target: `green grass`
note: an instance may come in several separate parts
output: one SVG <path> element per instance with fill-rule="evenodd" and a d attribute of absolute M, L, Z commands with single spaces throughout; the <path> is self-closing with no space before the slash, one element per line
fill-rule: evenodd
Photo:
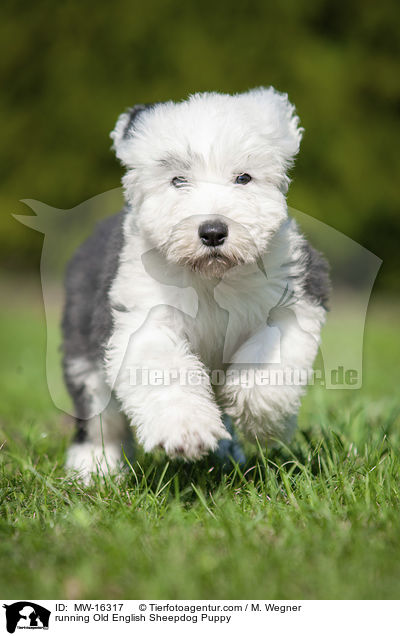
<path fill-rule="evenodd" d="M 254 449 L 244 474 L 236 470 L 226 476 L 209 460 L 193 466 L 168 461 L 163 457 L 141 455 L 120 483 L 110 478 L 85 488 L 65 477 L 63 469 L 64 453 L 73 429 L 53 406 L 47 391 L 44 366 L 45 332 L 42 311 L 21 292 L 21 297 L 0 314 L 1 359 L 0 482 L 0 598 L 262 598 L 291 599 L 324 598 L 400 598 L 400 515 L 399 404 L 396 373 L 400 351 L 395 311 L 388 305 L 377 303 L 370 311 L 366 333 L 364 387 L 358 391 L 326 391 L 318 387 L 311 388 L 303 404 L 299 430 L 290 448 Z M 353 328 L 344 311 L 342 329 Z"/>

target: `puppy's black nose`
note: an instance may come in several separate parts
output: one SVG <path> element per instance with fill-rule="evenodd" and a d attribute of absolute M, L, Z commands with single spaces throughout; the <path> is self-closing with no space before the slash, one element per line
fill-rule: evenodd
<path fill-rule="evenodd" d="M 210 247 L 214 247 L 219 246 L 223 244 L 228 235 L 228 228 L 226 224 L 221 221 L 206 221 L 200 225 L 198 230 L 199 236 L 203 244 Z"/>

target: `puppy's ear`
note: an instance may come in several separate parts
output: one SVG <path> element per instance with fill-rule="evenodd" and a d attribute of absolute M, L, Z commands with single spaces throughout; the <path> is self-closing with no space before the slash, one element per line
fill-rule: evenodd
<path fill-rule="evenodd" d="M 266 128 L 271 135 L 275 139 L 284 162 L 290 165 L 299 150 L 300 144 L 304 130 L 300 125 L 299 117 L 296 114 L 295 107 L 290 102 L 286 93 L 281 93 L 277 91 L 272 87 L 265 88 L 261 87 L 252 90 L 247 94 L 258 104 L 266 118 Z"/>
<path fill-rule="evenodd" d="M 126 155 L 125 151 L 127 143 L 134 134 L 136 124 L 143 113 L 154 106 L 151 104 L 139 104 L 129 109 L 120 115 L 114 129 L 110 134 L 110 136 L 113 140 L 113 147 L 117 156 L 122 163 L 126 164 Z"/>

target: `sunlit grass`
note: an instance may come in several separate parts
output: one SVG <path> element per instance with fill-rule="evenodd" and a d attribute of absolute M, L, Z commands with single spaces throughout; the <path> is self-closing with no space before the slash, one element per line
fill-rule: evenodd
<path fill-rule="evenodd" d="M 400 513 L 399 408 L 395 372 L 399 353 L 395 312 L 381 303 L 372 308 L 366 334 L 365 381 L 361 391 L 327 391 L 313 386 L 303 405 L 299 430 L 290 446 L 277 449 L 252 448 L 246 468 L 225 474 L 210 460 L 192 465 L 140 454 L 120 480 L 99 478 L 89 489 L 65 477 L 63 466 L 65 449 L 72 430 L 53 406 L 47 392 L 44 362 L 45 333 L 42 314 L 36 309 L 3 310 L 0 319 L 1 354 L 0 487 L 0 570 L 0 597 L 11 598 L 398 598 L 400 593 Z"/>

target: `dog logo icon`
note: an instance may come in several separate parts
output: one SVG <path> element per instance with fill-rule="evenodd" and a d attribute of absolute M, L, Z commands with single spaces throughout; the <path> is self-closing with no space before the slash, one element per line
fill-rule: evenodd
<path fill-rule="evenodd" d="M 14 634 L 16 628 L 21 629 L 48 629 L 50 615 L 50 611 L 43 607 L 30 601 L 21 601 L 9 605 L 5 604 L 3 606 L 6 611 L 6 626 L 8 633 Z"/>

